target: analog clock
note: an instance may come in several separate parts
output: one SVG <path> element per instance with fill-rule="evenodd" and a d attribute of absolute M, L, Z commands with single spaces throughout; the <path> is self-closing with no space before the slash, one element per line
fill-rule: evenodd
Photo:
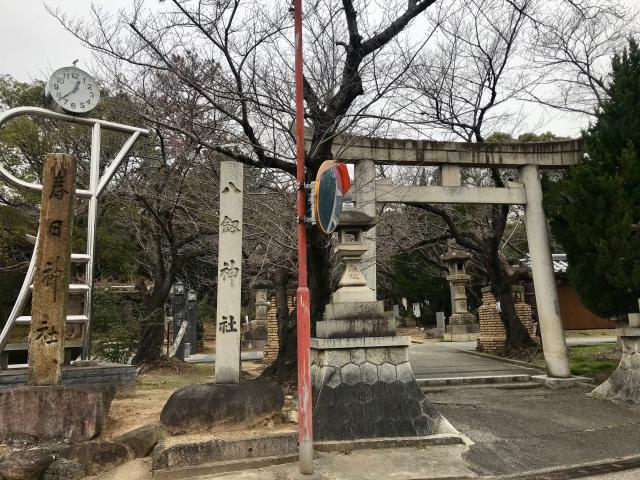
<path fill-rule="evenodd" d="M 94 79 L 88 74 L 82 70 L 73 66 L 61 68 L 55 71 L 47 83 L 45 90 L 48 99 L 56 110 L 62 110 L 68 113 L 75 114 L 83 114 L 88 112 L 97 106 L 100 98 L 100 94 L 99 89 Z"/>

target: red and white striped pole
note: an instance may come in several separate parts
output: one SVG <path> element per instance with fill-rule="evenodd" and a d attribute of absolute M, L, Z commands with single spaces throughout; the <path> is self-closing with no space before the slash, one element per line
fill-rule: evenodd
<path fill-rule="evenodd" d="M 294 0 L 295 68 L 295 91 L 296 113 L 295 121 L 298 193 L 297 191 L 297 203 L 298 271 L 297 304 L 298 399 L 299 457 L 299 469 L 301 474 L 311 475 L 313 471 L 312 396 L 310 373 L 310 294 L 307 283 L 307 239 L 305 223 L 305 160 L 304 137 L 304 116 L 302 38 L 302 0 Z"/>

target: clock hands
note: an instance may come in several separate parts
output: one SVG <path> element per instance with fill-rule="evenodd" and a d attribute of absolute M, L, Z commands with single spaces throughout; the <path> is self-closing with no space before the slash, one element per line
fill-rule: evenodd
<path fill-rule="evenodd" d="M 64 99 L 70 95 L 78 91 L 81 82 L 77 80 L 76 84 L 72 90 L 60 98 L 60 100 Z"/>

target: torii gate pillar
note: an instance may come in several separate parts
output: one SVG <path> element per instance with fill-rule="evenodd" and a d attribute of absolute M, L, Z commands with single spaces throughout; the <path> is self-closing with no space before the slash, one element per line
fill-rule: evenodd
<path fill-rule="evenodd" d="M 571 376 L 563 327 L 560 315 L 560 310 L 546 221 L 542 203 L 543 197 L 538 166 L 530 164 L 521 167 L 519 177 L 525 188 L 527 202 L 525 208 L 526 226 L 537 309 L 544 354 L 548 375 L 557 378 L 567 378 Z"/>
<path fill-rule="evenodd" d="M 376 198 L 375 175 L 375 161 L 366 159 L 355 161 L 354 170 L 355 198 L 354 198 L 356 210 L 363 212 L 372 217 L 376 217 Z M 364 243 L 367 248 L 367 252 L 362 257 L 362 261 L 360 269 L 366 280 L 368 287 L 372 289 L 374 294 L 374 298 L 376 298 L 376 277 L 377 273 L 376 266 L 376 227 L 374 226 L 363 234 Z"/>

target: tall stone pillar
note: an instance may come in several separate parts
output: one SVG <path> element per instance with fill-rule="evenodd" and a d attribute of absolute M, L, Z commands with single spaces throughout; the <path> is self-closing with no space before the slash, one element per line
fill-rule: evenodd
<path fill-rule="evenodd" d="M 538 167 L 534 165 L 526 165 L 520 168 L 520 180 L 525 186 L 527 202 L 525 209 L 527 237 L 531 259 L 532 271 L 540 329 L 547 372 L 550 377 L 567 378 L 571 376 L 565 339 L 560 313 L 560 309 L 547 228 L 547 224 L 542 204 L 543 198 Z"/>
<path fill-rule="evenodd" d="M 44 163 L 42 201 L 33 288 L 31 324 L 29 339 L 29 362 L 28 385 L 59 385 L 61 381 L 61 369 L 64 358 L 64 339 L 68 300 L 71 254 L 71 238 L 73 227 L 73 211 L 76 171 L 76 163 L 73 156 L 64 154 L 48 154 Z"/>
<path fill-rule="evenodd" d="M 370 160 L 359 160 L 354 164 L 355 204 L 356 210 L 364 213 L 371 217 L 376 217 L 375 161 Z M 376 256 L 376 229 L 375 225 L 364 233 L 364 244 L 368 250 L 362 256 L 360 269 L 366 280 L 368 286 L 374 293 L 374 298 L 376 298 L 377 281 Z"/>
<path fill-rule="evenodd" d="M 242 164 L 231 160 L 220 161 L 220 198 L 218 264 L 216 349 L 215 383 L 239 383 L 240 375 L 241 305 L 242 230 L 243 208 L 243 171 Z"/>

